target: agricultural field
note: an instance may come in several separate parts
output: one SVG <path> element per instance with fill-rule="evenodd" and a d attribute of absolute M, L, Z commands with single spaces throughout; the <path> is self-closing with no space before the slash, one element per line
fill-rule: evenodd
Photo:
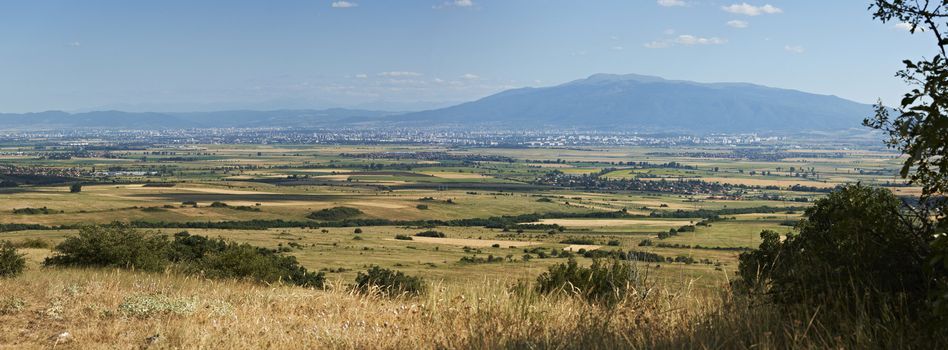
<path fill-rule="evenodd" d="M 889 188 L 898 195 L 912 195 L 917 189 L 904 186 L 896 173 L 900 159 L 892 153 L 838 148 L 670 147 L 476 148 L 403 145 L 150 145 L 146 147 L 81 151 L 69 146 L 0 147 L 0 240 L 45 239 L 52 247 L 83 225 L 118 222 L 171 235 L 182 231 L 275 249 L 297 257 L 307 269 L 326 272 L 330 280 L 347 281 L 369 266 L 379 265 L 450 285 L 476 279 L 531 279 L 548 267 L 571 256 L 585 264 L 618 251 L 650 269 L 656 282 L 671 285 L 691 284 L 710 289 L 719 288 L 735 271 L 739 253 L 757 246 L 762 229 L 789 234 L 807 206 L 837 185 L 856 182 Z M 28 256 L 35 267 L 51 252 L 50 248 L 30 248 Z M 414 236 L 426 230 L 443 233 L 443 238 Z"/>

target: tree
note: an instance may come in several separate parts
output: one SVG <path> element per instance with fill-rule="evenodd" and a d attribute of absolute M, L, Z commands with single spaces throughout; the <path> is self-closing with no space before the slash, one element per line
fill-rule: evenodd
<path fill-rule="evenodd" d="M 923 300 L 931 285 L 927 271 L 928 239 L 917 226 L 919 219 L 910 219 L 903 215 L 901 201 L 886 189 L 852 185 L 835 190 L 806 211 L 806 219 L 799 224 L 799 234 L 789 235 L 782 242 L 779 235 L 772 231 L 761 232 L 762 243 L 759 248 L 740 255 L 739 274 L 749 288 L 769 293 L 777 302 L 813 302 L 822 303 L 828 300 L 846 302 L 845 296 L 857 297 L 874 296 L 885 298 L 904 294 L 911 296 L 911 300 Z"/>
<path fill-rule="evenodd" d="M 80 183 L 75 183 L 70 186 L 70 192 L 73 193 L 77 193 L 81 192 L 81 189 L 82 187 Z"/>
<path fill-rule="evenodd" d="M 881 101 L 875 107 L 875 115 L 865 120 L 865 125 L 885 132 L 888 136 L 887 145 L 908 155 L 901 170 L 901 176 L 922 187 L 918 209 L 919 216 L 926 219 L 923 223 L 930 232 L 930 256 L 929 267 L 935 284 L 940 286 L 931 295 L 935 311 L 948 318 L 948 223 L 948 199 L 945 195 L 948 191 L 948 55 L 946 51 L 948 40 L 945 36 L 948 25 L 948 0 L 934 1 L 876 0 L 869 7 L 873 12 L 873 17 L 885 23 L 895 21 L 907 24 L 912 35 L 921 32 L 929 33 L 935 40 L 937 51 L 931 59 L 903 60 L 905 68 L 895 74 L 913 88 L 903 96 L 898 109 L 892 109 L 884 106 Z"/>

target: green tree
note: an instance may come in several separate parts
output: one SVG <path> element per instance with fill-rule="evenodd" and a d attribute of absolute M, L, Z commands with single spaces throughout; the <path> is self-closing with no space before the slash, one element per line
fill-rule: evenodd
<path fill-rule="evenodd" d="M 918 226 L 918 221 L 904 215 L 901 201 L 886 189 L 852 185 L 835 190 L 805 212 L 806 219 L 799 224 L 799 234 L 790 234 L 782 241 L 777 233 L 768 230 L 761 233 L 762 242 L 759 248 L 740 255 L 739 273 L 747 288 L 769 293 L 776 301 L 790 303 L 839 301 L 848 296 L 887 298 L 904 294 L 911 296 L 911 300 L 923 300 L 931 285 L 927 274 L 928 240 Z"/>
<path fill-rule="evenodd" d="M 80 183 L 75 183 L 70 186 L 70 192 L 73 193 L 77 193 L 81 192 L 82 187 Z"/>
<path fill-rule="evenodd" d="M 934 39 L 936 53 L 929 59 L 903 60 L 904 68 L 895 74 L 912 88 L 903 97 L 897 109 L 887 108 L 879 101 L 874 117 L 864 120 L 865 125 L 885 132 L 888 136 L 887 145 L 900 151 L 907 156 L 901 171 L 901 176 L 922 187 L 919 207 L 914 209 L 924 218 L 925 229 L 932 233 L 927 237 L 930 241 L 929 268 L 934 284 L 939 285 L 931 294 L 935 310 L 948 318 L 948 233 L 948 221 L 945 216 L 948 212 L 948 157 L 948 55 L 945 50 L 948 43 L 945 33 L 948 28 L 948 0 L 934 1 L 874 0 L 870 7 L 874 18 L 884 22 L 899 22 L 909 24 L 911 34 L 926 33 Z"/>

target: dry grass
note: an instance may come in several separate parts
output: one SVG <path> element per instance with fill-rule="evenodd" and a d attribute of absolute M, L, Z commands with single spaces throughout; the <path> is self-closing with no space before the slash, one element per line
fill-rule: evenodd
<path fill-rule="evenodd" d="M 18 278 L 0 281 L 0 303 L 19 304 L 0 314 L 0 347 L 139 348 L 150 344 L 155 348 L 216 348 L 239 349 L 278 348 L 423 348 L 582 347 L 577 341 L 591 335 L 586 327 L 599 327 L 596 332 L 610 333 L 609 339 L 631 345 L 638 341 L 644 329 L 680 323 L 701 313 L 707 308 L 673 295 L 658 296 L 645 300 L 633 300 L 613 310 L 604 310 L 569 297 L 551 297 L 519 292 L 506 283 L 495 281 L 472 281 L 468 286 L 448 287 L 435 284 L 425 297 L 388 299 L 354 294 L 341 286 L 327 291 L 310 290 L 286 286 L 264 286 L 231 281 L 216 281 L 166 274 L 148 274 L 110 270 L 33 270 Z M 675 311 L 683 302 L 693 305 L 688 311 Z"/>
<path fill-rule="evenodd" d="M 449 286 L 434 283 L 424 297 L 391 299 L 354 294 L 337 281 L 335 288 L 324 291 L 285 286 L 266 286 L 233 281 L 215 281 L 169 274 L 148 274 L 117 270 L 33 269 L 16 279 L 0 279 L 0 348 L 71 348 L 75 349 L 124 348 L 193 348 L 238 349 L 280 348 L 489 349 L 503 348 L 574 349 L 631 348 L 679 349 L 684 348 L 912 348 L 919 344 L 942 345 L 946 339 L 919 339 L 912 325 L 890 310 L 883 308 L 879 320 L 869 320 L 863 313 L 838 310 L 780 309 L 770 305 L 750 304 L 699 293 L 683 285 L 678 292 L 659 290 L 638 294 L 612 308 L 599 307 L 568 296 L 540 296 L 512 281 L 494 280 L 472 281 L 465 285 Z"/>

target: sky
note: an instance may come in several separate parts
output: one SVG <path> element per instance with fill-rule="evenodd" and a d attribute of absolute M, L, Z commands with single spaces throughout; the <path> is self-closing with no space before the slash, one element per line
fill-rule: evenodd
<path fill-rule="evenodd" d="M 765 1 L 669 0 L 219 0 L 1 0 L 0 5 L 0 112 L 75 111 L 114 109 L 133 111 L 178 111 L 346 107 L 393 110 L 428 109 L 472 100 L 511 88 L 552 86 L 598 73 L 631 73 L 705 82 L 746 82 L 837 96 L 869 104 L 880 98 L 893 105 L 908 88 L 894 76 L 903 59 L 934 55 L 934 40 L 924 33 L 911 34 L 897 23 L 882 23 L 871 18 L 868 0 L 769 0 Z"/>

